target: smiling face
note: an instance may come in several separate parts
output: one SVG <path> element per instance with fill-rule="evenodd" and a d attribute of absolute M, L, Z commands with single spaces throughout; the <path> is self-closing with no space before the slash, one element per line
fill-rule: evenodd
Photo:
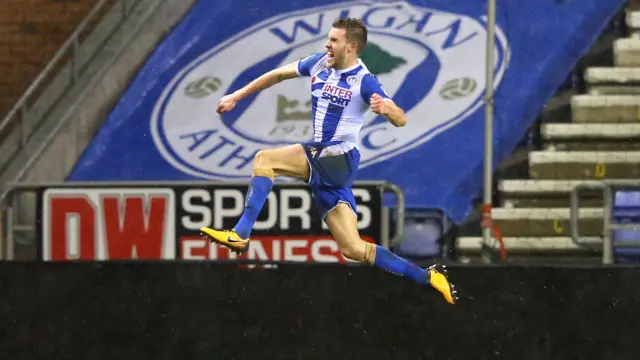
<path fill-rule="evenodd" d="M 357 44 L 354 42 L 350 42 L 347 38 L 347 29 L 332 28 L 329 32 L 327 42 L 324 44 L 328 54 L 327 61 L 327 67 L 329 68 L 342 69 L 354 65 L 357 60 Z"/>

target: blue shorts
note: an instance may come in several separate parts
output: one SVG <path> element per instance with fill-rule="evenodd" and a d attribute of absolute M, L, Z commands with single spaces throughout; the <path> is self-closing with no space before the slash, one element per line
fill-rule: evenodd
<path fill-rule="evenodd" d="M 327 143 L 313 142 L 301 143 L 305 151 L 310 168 L 310 177 L 308 182 L 311 187 L 313 199 L 316 206 L 323 219 L 327 214 L 341 202 L 348 204 L 356 214 L 356 203 L 351 188 L 357 173 L 360 159 L 360 154 L 357 148 L 353 148 L 345 152 L 340 148 L 344 145 L 341 141 Z"/>

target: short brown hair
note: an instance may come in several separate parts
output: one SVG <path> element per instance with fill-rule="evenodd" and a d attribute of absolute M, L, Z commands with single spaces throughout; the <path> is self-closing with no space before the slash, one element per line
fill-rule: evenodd
<path fill-rule="evenodd" d="M 334 21 L 332 25 L 333 28 L 342 29 L 346 29 L 346 36 L 347 40 L 351 42 L 355 42 L 357 46 L 357 54 L 361 53 L 364 49 L 367 43 L 367 39 L 368 31 L 366 26 L 361 19 L 354 18 L 339 18 Z"/>

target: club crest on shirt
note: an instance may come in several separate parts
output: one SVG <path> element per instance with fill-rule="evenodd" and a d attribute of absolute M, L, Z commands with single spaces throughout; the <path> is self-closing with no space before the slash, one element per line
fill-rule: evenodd
<path fill-rule="evenodd" d="M 356 0 L 282 14 L 263 20 L 206 51 L 180 70 L 159 97 L 150 120 L 150 129 L 156 147 L 166 161 L 184 173 L 206 179 L 245 179 L 251 176 L 251 159 L 260 150 L 311 140 L 313 135 L 311 85 L 324 89 L 329 70 L 320 65 L 315 77 L 303 77 L 284 81 L 271 88 L 240 101 L 231 112 L 219 115 L 215 110 L 221 97 L 242 87 L 261 74 L 323 50 L 324 41 L 334 18 L 345 15 L 361 18 L 370 28 L 369 43 L 360 56 L 370 72 L 376 76 L 387 95 L 405 110 L 409 121 L 405 129 L 398 130 L 381 117 L 370 111 L 365 118 L 359 138 L 362 168 L 406 152 L 465 120 L 482 106 L 482 96 L 485 90 L 484 61 L 466 61 L 461 64 L 461 59 L 476 59 L 485 52 L 486 26 L 480 18 L 421 7 L 402 1 L 360 1 Z M 508 66 L 508 43 L 501 29 L 497 28 L 495 86 L 499 85 Z M 338 89 L 331 89 L 331 99 L 345 104 L 350 98 Z M 351 86 L 357 85 L 361 78 L 352 75 L 345 80 Z"/>

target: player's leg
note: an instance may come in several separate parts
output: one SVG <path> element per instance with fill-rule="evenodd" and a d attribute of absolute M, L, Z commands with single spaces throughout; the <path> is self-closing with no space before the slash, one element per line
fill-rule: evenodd
<path fill-rule="evenodd" d="M 352 260 L 369 264 L 383 269 L 389 272 L 409 278 L 420 284 L 429 284 L 443 295 L 446 301 L 453 304 L 457 299 L 455 288 L 448 280 L 443 267 L 435 266 L 424 269 L 394 254 L 384 247 L 366 242 L 361 239 L 357 227 L 357 217 L 348 203 L 341 202 L 326 214 L 325 221 L 338 244 L 344 256 Z"/>
<path fill-rule="evenodd" d="M 241 238 L 245 239 L 249 238 L 252 229 L 271 190 L 273 183 L 275 177 L 284 176 L 291 177 L 304 180 L 308 180 L 310 172 L 304 149 L 301 145 L 297 144 L 286 147 L 261 151 L 254 157 L 252 178 L 246 200 L 245 205 L 245 209 L 242 216 L 234 228 L 236 232 Z"/>
<path fill-rule="evenodd" d="M 253 161 L 252 177 L 245 203 L 245 209 L 240 219 L 233 230 L 217 230 L 209 228 L 202 228 L 201 232 L 212 240 L 233 250 L 243 252 L 247 250 L 250 235 L 252 229 L 271 190 L 275 177 L 286 176 L 305 180 L 309 180 L 310 170 L 305 151 L 302 145 L 297 144 L 275 149 L 263 150 L 257 153 Z"/>

